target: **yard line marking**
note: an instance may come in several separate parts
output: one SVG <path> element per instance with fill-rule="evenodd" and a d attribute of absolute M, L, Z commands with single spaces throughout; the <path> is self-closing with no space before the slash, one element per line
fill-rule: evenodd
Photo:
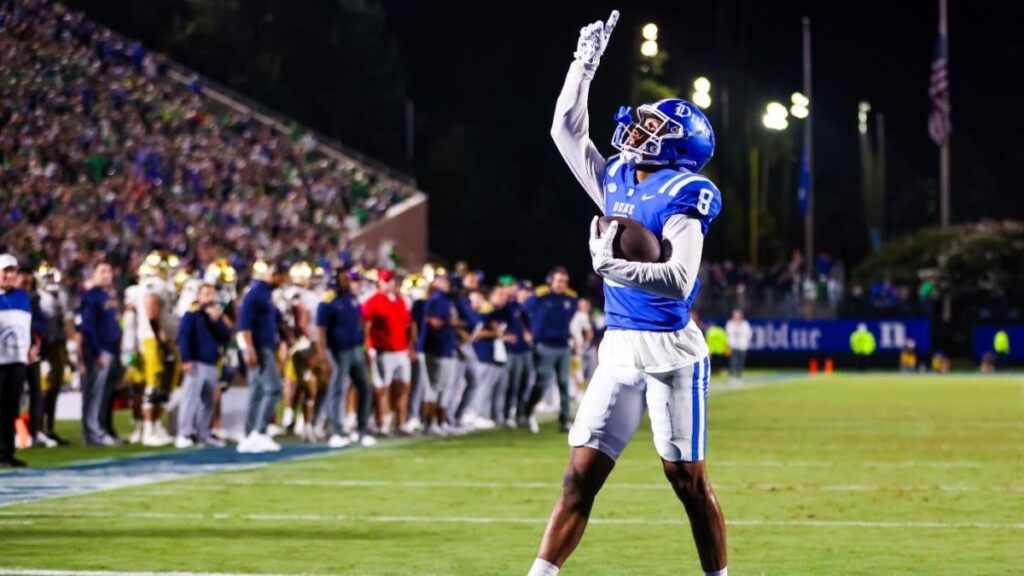
<path fill-rule="evenodd" d="M 35 569 L 12 567 L 0 567 L 0 574 L 15 576 L 144 576 L 314 576 L 310 573 L 294 574 L 234 573 L 206 572 L 184 572 L 180 571 L 168 572 L 144 572 L 134 571 L 130 572 L 120 571 L 88 570 L 68 570 L 64 569 L 58 570 Z"/>
<path fill-rule="evenodd" d="M 102 512 L 19 512 L 0 511 L 0 516 L 38 518 L 124 518 L 174 520 L 239 520 L 273 522 L 327 522 L 358 523 L 497 524 L 545 524 L 549 518 L 538 517 L 419 516 L 411 515 L 354 516 L 343 514 L 208 514 L 129 512 L 122 513 Z M 1024 523 L 912 521 L 823 520 L 815 519 L 792 520 L 750 519 L 731 519 L 726 524 L 745 526 L 868 528 L 968 529 L 1024 530 Z M 592 518 L 589 524 L 626 525 L 689 525 L 686 519 Z"/>
<path fill-rule="evenodd" d="M 221 481 L 216 485 L 181 485 L 178 491 L 168 490 L 165 495 L 175 496 L 187 493 L 189 489 L 207 490 L 227 486 L 283 486 L 351 488 L 500 489 L 560 489 L 561 483 L 554 482 L 539 482 L 449 481 L 407 481 L 367 479 L 337 480 L 314 480 L 286 477 L 261 479 L 238 478 Z M 869 484 L 826 485 L 806 484 L 717 484 L 720 488 L 737 491 L 752 489 L 765 491 L 784 490 L 810 490 L 843 492 L 902 491 L 983 492 L 1024 492 L 1024 486 L 911 485 Z M 637 483 L 617 483 L 613 481 L 605 485 L 604 489 L 643 490 L 659 491 L 668 489 L 667 482 Z"/>

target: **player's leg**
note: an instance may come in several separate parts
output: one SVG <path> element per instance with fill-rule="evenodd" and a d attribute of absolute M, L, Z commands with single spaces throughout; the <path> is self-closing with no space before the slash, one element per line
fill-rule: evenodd
<path fill-rule="evenodd" d="M 573 428 L 569 435 L 570 459 L 564 475 L 562 492 L 551 514 L 531 575 L 551 573 L 549 564 L 560 567 L 575 549 L 583 535 L 597 494 L 612 470 L 616 460 L 632 437 L 641 420 L 644 409 L 643 374 L 633 368 L 599 366 L 591 386 L 584 395 Z"/>
<path fill-rule="evenodd" d="M 393 409 L 389 401 L 390 390 L 389 389 L 391 374 L 388 372 L 386 362 L 386 353 L 382 352 L 378 352 L 373 360 L 373 371 L 371 375 L 372 381 L 373 403 L 373 408 L 377 426 L 381 434 L 386 434 L 390 431 L 386 429 L 386 416 L 389 410 Z"/>
<path fill-rule="evenodd" d="M 655 446 L 663 461 L 664 474 L 686 510 L 702 567 L 707 574 L 725 569 L 727 565 L 726 534 L 724 518 L 705 470 L 706 430 L 706 406 L 710 369 L 710 362 L 706 358 L 694 364 L 672 372 L 647 375 L 647 399 Z"/>
<path fill-rule="evenodd" d="M 290 433 L 294 429 L 296 418 L 296 408 L 299 394 L 298 385 L 299 377 L 296 362 L 296 358 L 297 352 L 290 352 L 283 371 L 283 403 L 284 407 L 282 415 L 281 424 L 284 429 Z"/>
<path fill-rule="evenodd" d="M 263 390 L 261 402 L 259 426 L 258 431 L 262 434 L 266 434 L 268 426 L 271 422 L 275 412 L 277 404 L 282 392 L 282 381 L 276 356 L 272 350 L 262 349 L 261 354 L 262 366 L 258 369 Z"/>
<path fill-rule="evenodd" d="M 520 385 L 522 378 L 522 374 L 525 369 L 525 363 L 524 358 L 525 354 L 521 353 L 510 353 L 506 367 L 508 386 L 505 398 L 505 407 L 502 417 L 504 423 L 508 426 L 514 425 L 519 403 Z"/>
<path fill-rule="evenodd" d="M 349 370 L 349 374 L 353 386 L 357 391 L 359 399 L 359 406 L 357 414 L 357 426 L 360 439 L 365 438 L 367 434 L 368 420 L 371 407 L 371 391 L 373 387 L 369 380 L 366 367 L 365 357 L 361 348 L 355 348 L 350 351 L 351 359 Z"/>
<path fill-rule="evenodd" d="M 539 343 L 536 350 L 536 380 L 530 392 L 526 403 L 524 416 L 530 423 L 532 432 L 534 414 L 536 407 L 541 401 L 552 381 L 556 379 L 556 366 L 558 357 L 557 350 Z"/>
<path fill-rule="evenodd" d="M 391 402 L 395 415 L 395 430 L 401 430 L 406 426 L 409 404 L 411 373 L 411 362 L 407 354 L 403 352 L 396 353 L 389 353 L 389 363 L 394 365 L 389 371 L 391 375 Z"/>

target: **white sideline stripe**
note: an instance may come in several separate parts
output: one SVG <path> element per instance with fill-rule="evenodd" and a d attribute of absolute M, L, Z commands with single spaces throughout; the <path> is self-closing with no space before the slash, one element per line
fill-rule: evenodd
<path fill-rule="evenodd" d="M 450 489 L 560 489 L 562 484 L 555 482 L 499 482 L 477 481 L 406 481 L 384 480 L 314 480 L 277 477 L 265 479 L 228 479 L 213 485 L 205 484 L 180 487 L 181 491 L 168 491 L 167 495 L 177 496 L 186 493 L 191 489 L 205 490 L 229 485 L 238 486 L 293 486 L 347 488 L 427 488 Z M 853 492 L 894 491 L 988 492 L 1024 492 L 1024 486 L 915 485 L 861 484 L 829 485 L 799 484 L 776 484 L 769 483 L 750 485 L 716 485 L 736 490 L 754 489 L 767 491 L 786 490 Z M 661 491 L 667 489 L 667 483 L 618 483 L 612 482 L 605 485 L 603 489 L 640 490 Z"/>
<path fill-rule="evenodd" d="M 548 518 L 451 516 L 363 516 L 312 514 L 228 514 L 160 513 L 138 512 L 115 513 L 105 512 L 28 512 L 20 513 L 0 511 L 0 516 L 13 516 L 43 518 L 125 518 L 148 519 L 201 520 L 221 521 L 233 519 L 253 521 L 280 522 L 331 522 L 360 523 L 495 524 L 546 524 Z M 944 529 L 979 529 L 1024 530 L 1024 523 L 955 522 L 921 521 L 804 520 L 736 519 L 726 520 L 729 525 L 747 526 L 893 528 Z M 624 525 L 688 525 L 688 521 L 680 519 L 601 518 L 591 518 L 589 524 Z"/>
<path fill-rule="evenodd" d="M 15 576 L 133 576 L 304 576 L 299 574 L 283 575 L 285 574 L 242 573 L 183 572 L 178 571 L 170 572 L 136 572 L 89 570 L 69 570 L 65 569 L 57 570 L 33 569 L 0 566 L 0 574 Z M 306 572 L 305 576 L 312 576 Z"/>

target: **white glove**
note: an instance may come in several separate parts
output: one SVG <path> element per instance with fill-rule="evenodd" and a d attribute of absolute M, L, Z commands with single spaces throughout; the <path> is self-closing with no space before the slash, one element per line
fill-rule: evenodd
<path fill-rule="evenodd" d="M 614 259 L 613 250 L 613 244 L 618 228 L 618 222 L 613 221 L 605 232 L 603 236 L 600 235 L 599 222 L 599 217 L 595 216 L 592 220 L 589 247 L 592 258 L 592 265 L 594 270 L 600 274 L 604 266 L 609 262 Z"/>
<path fill-rule="evenodd" d="M 574 55 L 575 59 L 583 64 L 587 70 L 594 71 L 597 67 L 606 47 L 611 34 L 619 18 L 618 10 L 613 10 L 606 22 L 597 21 L 581 29 L 576 51 Z"/>

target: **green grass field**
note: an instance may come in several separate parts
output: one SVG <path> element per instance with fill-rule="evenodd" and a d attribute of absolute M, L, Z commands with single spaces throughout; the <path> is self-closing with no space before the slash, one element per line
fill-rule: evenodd
<path fill-rule="evenodd" d="M 729 524 L 730 574 L 1024 574 L 1024 377 L 906 377 L 874 375 L 800 379 L 713 394 L 709 402 L 709 469 Z M 567 453 L 565 438 L 548 425 L 537 438 L 520 432 L 500 431 L 440 441 L 410 441 L 370 450 L 343 452 L 243 470 L 0 508 L 0 567 L 81 570 L 383 575 L 523 575 L 530 565 L 559 484 Z M 566 575 L 657 575 L 701 573 L 683 511 L 664 482 L 649 431 L 642 427 L 600 496 L 583 543 L 561 572 Z"/>

